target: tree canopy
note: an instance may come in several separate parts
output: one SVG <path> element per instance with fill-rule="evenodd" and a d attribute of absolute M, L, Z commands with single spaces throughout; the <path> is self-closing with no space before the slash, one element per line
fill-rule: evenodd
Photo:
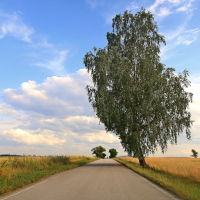
<path fill-rule="evenodd" d="M 197 158 L 198 156 L 198 152 L 196 150 L 192 149 L 191 151 L 192 153 L 191 157 Z"/>
<path fill-rule="evenodd" d="M 99 147 L 96 147 L 92 149 L 91 148 L 92 154 L 95 154 L 97 158 L 105 158 L 106 154 L 102 152 L 106 151 L 106 149 L 101 146 L 97 146 Z"/>
<path fill-rule="evenodd" d="M 155 152 L 160 145 L 163 153 L 167 150 L 167 146 L 168 142 L 177 143 L 177 136 L 185 130 L 187 139 L 191 138 L 190 128 L 192 124 L 191 115 L 188 110 L 189 104 L 192 100 L 192 94 L 184 90 L 190 85 L 188 78 L 188 71 L 185 70 L 181 73 L 176 74 L 174 68 L 167 68 L 160 61 L 160 44 L 166 44 L 164 37 L 158 33 L 158 27 L 153 15 L 143 9 L 134 15 L 126 10 L 123 15 L 119 14 L 113 20 L 112 26 L 113 30 L 111 33 L 107 33 L 107 39 L 108 43 L 106 47 L 102 49 L 98 49 L 94 46 L 94 51 L 86 53 L 84 60 L 85 66 L 92 77 L 93 85 L 86 87 L 89 99 L 97 116 L 104 125 L 107 131 L 115 133 L 119 138 L 124 149 L 131 156 L 135 155 L 139 160 L 141 165 L 145 166 L 145 156 Z"/>
<path fill-rule="evenodd" d="M 113 149 L 109 149 L 110 156 L 108 157 L 111 158 L 115 158 L 117 156 L 118 152 L 117 153 L 116 149 L 112 148 Z"/>

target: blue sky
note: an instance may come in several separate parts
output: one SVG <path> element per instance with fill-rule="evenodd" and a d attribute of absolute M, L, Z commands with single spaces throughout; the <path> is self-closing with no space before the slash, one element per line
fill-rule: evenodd
<path fill-rule="evenodd" d="M 200 84 L 200 61 L 199 57 L 200 47 L 200 1 L 196 0 L 143 0 L 139 1 L 125 0 L 84 0 L 68 1 L 60 0 L 56 1 L 22 0 L 0 0 L 0 83 L 0 154 L 7 153 L 13 154 L 64 155 L 82 154 L 91 155 L 91 148 L 102 144 L 107 150 L 107 156 L 109 148 L 116 148 L 120 155 L 127 155 L 122 148 L 119 140 L 115 135 L 105 132 L 103 125 L 99 125 L 99 121 L 95 116 L 91 106 L 88 102 L 85 88 L 87 84 L 91 84 L 91 79 L 85 69 L 83 62 L 84 55 L 94 47 L 103 48 L 107 45 L 106 33 L 112 31 L 112 18 L 128 9 L 134 14 L 143 7 L 154 14 L 159 28 L 159 33 L 165 36 L 167 46 L 161 46 L 161 62 L 176 69 L 176 73 L 189 69 L 191 86 L 188 90 L 194 93 L 194 100 L 190 107 L 192 118 L 195 122 L 191 130 L 193 138 L 188 142 L 184 132 L 178 139 L 178 145 L 171 146 L 170 144 L 167 152 L 164 156 L 190 156 L 192 148 L 200 152 L 200 136 L 199 132 L 200 124 L 200 96 L 199 92 Z M 163 156 L 159 148 L 155 156 Z"/>

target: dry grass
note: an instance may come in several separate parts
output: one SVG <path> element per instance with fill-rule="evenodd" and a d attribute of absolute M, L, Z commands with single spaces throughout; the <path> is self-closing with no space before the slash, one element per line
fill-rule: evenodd
<path fill-rule="evenodd" d="M 148 166 L 154 169 L 166 172 L 177 176 L 186 178 L 194 180 L 200 182 L 200 158 L 146 158 L 146 162 Z M 124 157 L 119 158 L 121 159 L 133 162 L 137 164 L 139 164 L 138 158 Z"/>
<path fill-rule="evenodd" d="M 73 156 L 66 156 L 68 157 L 70 162 L 75 162 L 85 159 L 94 159 L 94 157 L 92 156 L 83 156 L 85 155 L 81 156 L 79 155 L 75 155 Z"/>
<path fill-rule="evenodd" d="M 14 175 L 14 176 L 20 173 L 27 172 L 25 171 L 31 172 L 35 170 L 43 169 L 45 168 L 62 165 L 66 165 L 70 163 L 72 163 L 86 159 L 90 160 L 94 158 L 95 157 L 89 156 L 80 156 L 76 155 L 74 156 L 54 156 L 56 157 L 50 156 L 40 156 L 34 157 L 30 156 L 24 157 L 0 157 L 0 177 L 8 177 L 8 178 Z"/>
<path fill-rule="evenodd" d="M 40 180 L 43 178 L 56 173 L 74 168 L 88 163 L 97 159 L 91 156 L 75 156 L 46 156 L 40 157 L 42 156 L 34 157 L 36 156 L 30 157 L 32 156 L 22 157 L 0 157 L 0 196 L 6 193 L 27 185 Z"/>
<path fill-rule="evenodd" d="M 140 166 L 138 161 L 136 158 L 124 157 L 119 158 L 115 159 L 137 173 L 143 176 L 164 188 L 170 191 L 178 196 L 182 199 L 189 200 L 200 200 L 200 188 L 199 175 L 200 159 L 186 158 L 146 158 L 146 161 L 149 167 L 144 168 Z"/>

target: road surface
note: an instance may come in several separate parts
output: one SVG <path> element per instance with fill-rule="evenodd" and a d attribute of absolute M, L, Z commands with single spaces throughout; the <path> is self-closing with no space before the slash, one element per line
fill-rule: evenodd
<path fill-rule="evenodd" d="M 0 200 L 174 200 L 178 198 L 147 180 L 135 173 L 131 170 L 114 160 L 110 159 L 100 159 L 102 160 L 97 160 L 86 165 L 70 170 L 53 175 L 38 182 L 0 197 Z"/>

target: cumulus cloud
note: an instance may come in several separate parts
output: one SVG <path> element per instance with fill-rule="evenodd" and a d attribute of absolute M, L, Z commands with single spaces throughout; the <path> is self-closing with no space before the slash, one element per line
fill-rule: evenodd
<path fill-rule="evenodd" d="M 5 115 L 12 116 L 16 118 L 21 117 L 20 113 L 19 113 L 9 105 L 4 104 L 0 104 L 0 113 Z"/>
<path fill-rule="evenodd" d="M 64 118 L 68 116 L 73 116 L 78 114 L 83 116 L 83 113 L 87 115 L 91 112 L 90 106 L 88 102 L 85 88 L 89 81 L 90 76 L 87 74 L 86 70 L 79 70 L 77 73 L 63 77 L 58 77 L 54 76 L 46 79 L 43 84 L 38 84 L 34 81 L 29 81 L 21 84 L 21 88 L 17 89 L 7 89 L 3 91 L 2 95 L 2 99 L 11 105 L 16 109 L 39 114 L 46 116 L 57 116 L 61 118 Z M 83 76 L 86 79 L 82 79 Z"/>
<path fill-rule="evenodd" d="M 2 18 L 0 25 L 0 39 L 6 36 L 6 35 L 11 36 L 29 43 L 33 40 L 31 40 L 31 36 L 34 32 L 34 30 L 33 28 L 28 26 L 22 22 L 18 13 L 15 13 L 11 15 L 10 14 L 0 13 L 0 17 Z"/>
<path fill-rule="evenodd" d="M 9 130 L 5 130 L 1 132 L 0 133 L 2 135 L 11 140 L 15 141 L 19 143 L 24 143 L 28 145 L 62 145 L 64 144 L 66 140 L 65 139 L 61 139 L 57 137 L 54 136 L 54 134 L 44 134 L 46 135 L 40 134 L 31 134 L 27 131 L 19 129 L 13 129 Z"/>
<path fill-rule="evenodd" d="M 62 124 L 66 127 L 73 132 L 76 132 L 80 134 L 78 135 L 83 135 L 87 133 L 96 133 L 96 134 L 103 130 L 105 130 L 103 126 L 99 126 L 99 119 L 93 116 L 71 116 L 69 117 L 68 117 L 62 121 Z"/>
<path fill-rule="evenodd" d="M 108 143 L 112 144 L 115 143 L 119 143 L 119 139 L 114 135 L 110 133 L 106 133 L 105 131 L 99 131 L 98 134 L 93 133 L 89 133 L 85 134 L 81 137 L 77 133 L 73 133 L 71 134 L 75 140 L 75 141 L 79 142 L 83 142 L 98 143 Z"/>
<path fill-rule="evenodd" d="M 112 134 L 106 133 L 104 126 L 101 123 L 99 126 L 99 119 L 96 118 L 91 105 L 89 104 L 87 94 L 85 87 L 92 84 L 90 76 L 84 68 L 75 73 L 67 75 L 66 77 L 59 77 L 55 76 L 47 78 L 43 83 L 38 84 L 34 81 L 30 81 L 22 83 L 20 88 L 16 89 L 7 89 L 2 92 L 1 97 L 6 104 L 1 104 L 0 109 L 1 113 L 14 116 L 19 122 L 19 124 L 11 129 L 4 129 L 0 132 L 3 137 L 18 143 L 23 143 L 29 145 L 56 145 L 58 146 L 63 144 L 70 145 L 72 144 L 77 145 L 81 143 L 88 143 L 93 144 L 93 143 L 115 144 L 119 144 L 119 140 L 118 137 Z"/>
<path fill-rule="evenodd" d="M 19 145 L 28 145 L 30 151 L 34 153 L 34 149 L 30 150 L 31 147 L 45 146 L 46 150 L 51 146 L 55 146 L 57 154 L 62 152 L 82 154 L 90 154 L 92 148 L 98 145 L 102 145 L 109 149 L 110 148 L 118 148 L 121 155 L 126 155 L 123 150 L 120 144 L 120 141 L 116 135 L 110 133 L 106 133 L 104 126 L 101 123 L 99 126 L 99 120 L 95 115 L 91 106 L 88 102 L 87 95 L 85 88 L 88 84 L 92 84 L 90 76 L 85 69 L 82 69 L 73 74 L 70 74 L 65 77 L 57 77 L 55 76 L 47 78 L 43 83 L 39 84 L 33 81 L 22 83 L 21 87 L 17 89 L 7 89 L 2 92 L 1 97 L 6 104 L 0 104 L 0 112 L 5 115 L 14 117 L 18 123 L 13 123 L 12 126 L 3 126 L 4 121 L 0 120 L 1 129 L 0 134 L 4 141 L 0 140 L 5 145 L 13 142 Z M 198 131 L 200 126 L 199 122 L 199 117 L 200 97 L 198 93 L 199 84 L 191 84 L 193 86 L 187 89 L 194 93 L 194 100 L 190 107 L 192 118 L 196 121 L 191 129 L 192 133 L 192 141 L 187 142 L 184 133 L 178 140 L 178 146 L 170 147 L 169 152 L 165 155 L 174 155 L 171 149 L 177 149 L 176 153 L 183 156 L 191 150 L 186 148 L 184 153 L 181 148 L 184 144 L 188 144 L 188 148 L 200 140 Z M 157 155 L 163 156 L 159 152 Z"/>

